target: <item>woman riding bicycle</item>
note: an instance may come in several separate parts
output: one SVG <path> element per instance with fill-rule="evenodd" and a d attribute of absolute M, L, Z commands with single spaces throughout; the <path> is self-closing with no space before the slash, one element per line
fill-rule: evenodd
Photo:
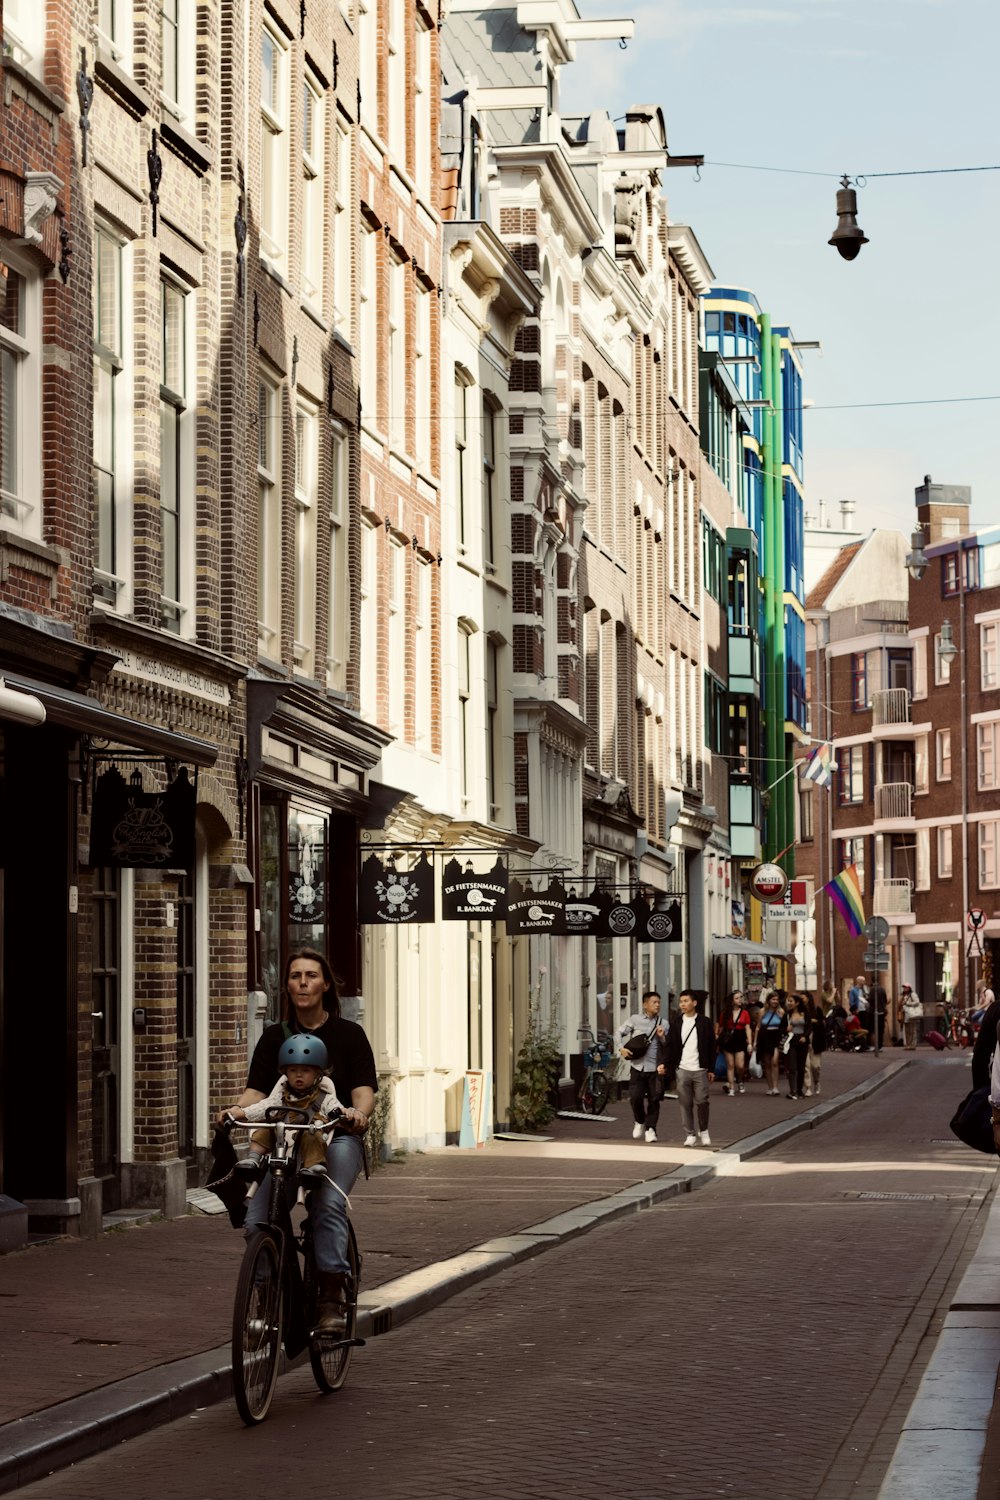
<path fill-rule="evenodd" d="M 255 1049 L 248 1074 L 247 1085 L 236 1105 L 247 1106 L 265 1099 L 273 1091 L 281 1073 L 278 1056 L 287 1035 L 312 1032 L 325 1043 L 338 1100 L 351 1102 L 342 1115 L 343 1130 L 334 1135 L 326 1149 L 327 1180 L 313 1189 L 310 1206 L 317 1267 L 320 1275 L 318 1332 L 336 1331 L 344 1319 L 348 1271 L 348 1227 L 346 1199 L 364 1163 L 362 1138 L 374 1107 L 377 1077 L 372 1049 L 362 1028 L 341 1016 L 335 980 L 326 958 L 314 949 L 302 949 L 292 954 L 286 962 L 283 987 L 287 1020 L 266 1027 Z M 246 1236 L 266 1223 L 271 1181 L 266 1176 L 248 1205 Z M 228 1110 L 220 1111 L 219 1124 L 225 1121 Z"/>

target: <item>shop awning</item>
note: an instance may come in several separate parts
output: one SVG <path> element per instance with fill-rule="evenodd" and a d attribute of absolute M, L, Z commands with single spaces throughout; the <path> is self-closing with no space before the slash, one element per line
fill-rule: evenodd
<path fill-rule="evenodd" d="M 5 670 L 3 676 L 7 686 L 35 696 L 44 705 L 47 723 L 106 739 L 111 742 L 200 767 L 214 766 L 218 754 L 217 748 L 210 743 L 176 731 L 130 718 L 106 708 L 96 699 L 70 689 L 59 687 Z"/>
<path fill-rule="evenodd" d="M 794 955 L 786 949 L 772 945 L 734 937 L 713 935 L 711 941 L 711 951 L 714 956 L 742 956 L 750 958 L 758 958 L 771 957 L 792 960 Z"/>

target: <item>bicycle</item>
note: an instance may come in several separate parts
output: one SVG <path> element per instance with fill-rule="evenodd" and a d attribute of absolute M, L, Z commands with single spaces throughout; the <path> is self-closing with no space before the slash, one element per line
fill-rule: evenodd
<path fill-rule="evenodd" d="M 294 1183 L 297 1163 L 296 1134 L 308 1131 L 328 1137 L 339 1127 L 337 1117 L 322 1123 L 294 1124 L 286 1117 L 307 1114 L 296 1106 L 269 1107 L 265 1120 L 274 1127 L 275 1141 L 259 1178 L 250 1184 L 249 1197 L 257 1190 L 266 1172 L 272 1178 L 267 1224 L 250 1233 L 237 1281 L 232 1328 L 232 1378 L 234 1399 L 242 1421 L 252 1427 L 267 1417 L 277 1379 L 282 1345 L 289 1361 L 308 1349 L 314 1379 L 322 1393 L 333 1393 L 344 1385 L 354 1347 L 362 1347 L 366 1341 L 357 1337 L 357 1305 L 362 1261 L 353 1227 L 348 1219 L 348 1257 L 350 1270 L 346 1290 L 346 1315 L 343 1335 L 317 1332 L 318 1274 L 314 1257 L 312 1228 L 308 1214 L 297 1234 L 292 1224 L 288 1188 Z M 296 1204 L 306 1203 L 307 1186 L 299 1183 Z M 257 1127 L 230 1118 L 225 1129 Z"/>
<path fill-rule="evenodd" d="M 578 1036 L 591 1043 L 583 1052 L 585 1071 L 578 1094 L 578 1101 L 583 1112 L 596 1115 L 602 1113 L 606 1106 L 609 1097 L 610 1081 L 606 1070 L 614 1055 L 611 1036 L 608 1032 L 599 1031 L 595 1042 L 592 1028 L 586 1027 L 578 1030 Z"/>

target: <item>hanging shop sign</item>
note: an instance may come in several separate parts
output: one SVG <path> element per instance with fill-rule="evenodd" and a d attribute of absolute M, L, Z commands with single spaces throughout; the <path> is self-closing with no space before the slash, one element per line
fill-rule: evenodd
<path fill-rule="evenodd" d="M 565 888 L 558 880 L 550 880 L 544 890 L 527 876 L 522 879 L 512 876 L 509 883 L 507 902 L 507 929 L 509 933 L 539 933 L 564 934 L 566 930 L 566 910 L 567 898 Z"/>
<path fill-rule="evenodd" d="M 127 782 L 117 765 L 112 765 L 97 777 L 94 788 L 91 823 L 90 862 L 92 866 L 190 869 L 194 863 L 195 841 L 196 792 L 185 767 L 180 767 L 171 783 L 163 790 L 148 792 L 143 789 L 142 772 L 136 767 Z"/>
<path fill-rule="evenodd" d="M 477 855 L 473 854 L 465 858 L 464 863 L 457 857 L 451 857 L 444 866 L 441 887 L 443 920 L 463 920 L 502 921 L 506 919 L 508 906 L 508 873 L 503 859 L 498 855 L 492 867 L 483 873 L 476 872 Z"/>
<path fill-rule="evenodd" d="M 362 923 L 386 925 L 408 925 L 420 923 L 433 923 L 435 914 L 433 865 L 426 851 L 422 851 L 417 859 L 407 867 L 400 867 L 410 856 L 387 854 L 384 859 L 375 853 L 369 854 L 362 861 L 359 888 L 359 919 Z"/>
<path fill-rule="evenodd" d="M 766 862 L 755 867 L 749 877 L 749 887 L 755 897 L 763 903 L 776 903 L 782 901 L 788 882 L 787 875 L 781 867 L 774 863 Z"/>
<path fill-rule="evenodd" d="M 636 928 L 634 934 L 636 941 L 679 943 L 683 941 L 683 924 L 680 903 L 675 899 L 665 906 L 654 906 L 645 896 L 639 895 L 633 899 L 632 906 L 636 914 Z"/>
<path fill-rule="evenodd" d="M 588 893 L 571 886 L 566 893 L 563 934 L 586 937 L 607 934 L 606 917 L 611 904 L 609 894 L 605 889 L 596 886 Z"/>
<path fill-rule="evenodd" d="M 803 879 L 794 879 L 789 881 L 783 897 L 780 901 L 771 901 L 767 907 L 767 916 L 777 919 L 803 921 L 808 920 L 810 913 L 810 900 L 809 883 Z"/>

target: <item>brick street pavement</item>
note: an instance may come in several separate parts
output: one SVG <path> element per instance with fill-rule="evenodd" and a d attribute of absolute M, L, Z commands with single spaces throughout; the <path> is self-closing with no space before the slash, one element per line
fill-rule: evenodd
<path fill-rule="evenodd" d="M 232 1300 L 243 1243 L 224 1218 L 194 1217 L 113 1232 L 94 1242 L 65 1241 L 0 1258 L 0 1424 L 155 1366 L 222 1345 L 229 1338 Z M 359 1183 L 352 1196 L 356 1226 L 365 1255 L 365 1287 L 369 1289 L 420 1266 L 460 1253 L 477 1243 L 671 1170 L 672 1163 L 704 1159 L 705 1151 L 684 1151 L 676 1101 L 663 1101 L 659 1147 L 633 1143 L 627 1100 L 609 1107 L 610 1121 L 554 1120 L 551 1146 L 498 1144 L 485 1151 L 415 1154 Z M 716 1148 L 807 1109 L 810 1103 L 765 1098 L 762 1083 L 752 1083 L 747 1095 L 730 1100 L 714 1087 L 711 1125 Z M 824 1098 L 846 1091 L 901 1055 L 891 1050 L 880 1060 L 861 1054 L 836 1054 L 825 1061 Z M 943 1066 L 946 1060 L 927 1055 L 925 1067 Z"/>
<path fill-rule="evenodd" d="M 195 1500 L 230 1492 L 322 1487 L 389 1500 L 467 1500 L 472 1495 L 509 1500 L 594 1500 L 635 1491 L 664 1500 L 873 1500 L 994 1177 L 996 1165 L 956 1144 L 938 1143 L 966 1074 L 948 1059 L 940 1067 L 919 1060 L 883 1091 L 698 1193 L 616 1223 L 500 1274 L 358 1353 L 344 1392 L 321 1400 L 302 1369 L 283 1379 L 265 1427 L 247 1433 L 228 1404 L 211 1408 L 23 1490 L 24 1500 L 88 1500 L 124 1492 L 133 1500 Z"/>

